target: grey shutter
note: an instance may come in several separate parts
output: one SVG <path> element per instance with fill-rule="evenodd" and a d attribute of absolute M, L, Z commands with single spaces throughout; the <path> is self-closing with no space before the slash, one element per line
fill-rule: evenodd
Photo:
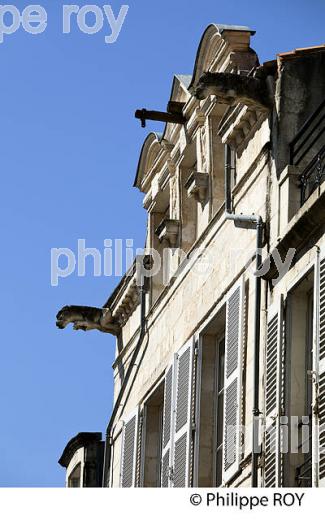
<path fill-rule="evenodd" d="M 265 407 L 264 454 L 264 487 L 278 487 L 280 484 L 280 430 L 279 426 L 280 416 L 280 389 L 281 373 L 282 331 L 283 322 L 282 313 L 282 298 L 275 307 L 269 309 L 268 316 L 266 343 L 265 391 Z"/>
<path fill-rule="evenodd" d="M 228 295 L 226 309 L 225 363 L 225 387 L 224 410 L 224 438 L 223 461 L 223 482 L 227 483 L 234 474 L 238 470 L 241 457 L 241 414 L 242 367 L 243 337 L 244 287 L 244 282 L 242 278 L 239 283 L 235 285 Z"/>
<path fill-rule="evenodd" d="M 195 433 L 191 440 L 190 467 L 190 478 L 192 479 L 190 483 L 193 487 L 198 487 L 199 467 L 199 462 L 200 434 L 199 430 L 200 424 L 200 412 L 201 390 L 201 376 L 202 354 L 202 336 L 194 342 L 192 383 L 192 407 L 191 411 L 192 433 Z"/>
<path fill-rule="evenodd" d="M 120 485 L 122 487 L 135 487 L 136 475 L 137 448 L 138 430 L 138 409 L 124 422 L 122 434 L 122 451 L 121 462 Z"/>
<path fill-rule="evenodd" d="M 175 363 L 175 401 L 173 427 L 173 476 L 173 487 L 189 487 L 189 476 L 192 424 L 191 425 L 192 412 L 192 389 L 193 367 L 193 341 L 186 345 L 176 354 Z"/>
<path fill-rule="evenodd" d="M 313 460 L 313 485 L 325 487 L 325 256 L 323 252 L 317 262 L 315 273 L 315 302 L 314 309 L 315 316 L 314 325 L 314 351 L 313 355 L 314 365 L 313 369 L 314 373 L 313 412 L 313 452 L 312 456 Z"/>
<path fill-rule="evenodd" d="M 325 486 L 325 258 L 322 258 L 320 263 L 319 280 L 319 382 L 318 389 L 319 393 L 318 397 L 319 419 L 319 483 L 321 486 Z"/>
<path fill-rule="evenodd" d="M 171 458 L 172 434 L 172 420 L 173 390 L 173 364 L 167 370 L 165 375 L 164 396 L 163 426 L 163 436 L 161 468 L 161 487 L 171 487 L 171 470 L 172 462 Z"/>

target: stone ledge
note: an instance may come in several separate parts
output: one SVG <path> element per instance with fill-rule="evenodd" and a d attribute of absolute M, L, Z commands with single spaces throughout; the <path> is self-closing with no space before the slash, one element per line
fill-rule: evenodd
<path fill-rule="evenodd" d="M 196 201 L 203 203 L 205 201 L 208 187 L 208 174 L 202 172 L 192 171 L 185 185 L 186 190 L 187 188 L 187 193 L 188 197 L 194 197 Z"/>
<path fill-rule="evenodd" d="M 179 233 L 179 221 L 165 218 L 159 225 L 156 229 L 155 233 L 161 243 L 163 240 L 167 241 L 170 247 L 175 247 L 178 239 Z"/>

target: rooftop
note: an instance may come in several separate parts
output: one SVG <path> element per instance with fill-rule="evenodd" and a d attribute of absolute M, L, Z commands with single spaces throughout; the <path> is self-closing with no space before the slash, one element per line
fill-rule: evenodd
<path fill-rule="evenodd" d="M 63 467 L 67 468 L 72 458 L 75 453 L 79 448 L 88 446 L 88 445 L 102 440 L 102 433 L 98 432 L 82 432 L 77 435 L 70 440 L 67 444 L 58 462 Z"/>

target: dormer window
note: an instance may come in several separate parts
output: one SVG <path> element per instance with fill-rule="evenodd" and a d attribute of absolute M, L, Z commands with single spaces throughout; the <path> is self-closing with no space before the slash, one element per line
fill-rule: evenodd
<path fill-rule="evenodd" d="M 68 487 L 73 488 L 77 488 L 81 487 L 81 464 L 79 463 L 74 469 L 70 475 L 68 479 Z"/>

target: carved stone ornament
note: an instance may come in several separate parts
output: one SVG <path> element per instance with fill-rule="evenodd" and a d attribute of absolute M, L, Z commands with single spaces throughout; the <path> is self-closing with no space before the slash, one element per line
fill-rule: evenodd
<path fill-rule="evenodd" d="M 206 196 L 208 188 L 208 174 L 202 172 L 192 171 L 185 185 L 187 192 L 188 197 L 194 197 L 196 201 L 202 203 L 206 200 Z"/>
<path fill-rule="evenodd" d="M 170 219 L 164 219 L 159 225 L 155 231 L 155 233 L 160 241 L 166 241 L 170 247 L 174 248 L 176 246 L 179 234 L 179 221 Z"/>

